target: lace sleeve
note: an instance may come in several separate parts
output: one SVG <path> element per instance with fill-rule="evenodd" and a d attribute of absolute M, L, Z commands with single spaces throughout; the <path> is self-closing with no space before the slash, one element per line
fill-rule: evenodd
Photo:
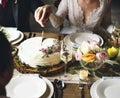
<path fill-rule="evenodd" d="M 60 27 L 60 25 L 62 25 L 64 21 L 64 18 L 65 20 L 67 13 L 68 15 L 68 0 L 61 0 L 60 5 L 59 3 L 58 9 L 56 13 L 57 14 L 53 13 L 51 14 L 49 19 L 50 19 L 51 24 L 56 28 Z"/>

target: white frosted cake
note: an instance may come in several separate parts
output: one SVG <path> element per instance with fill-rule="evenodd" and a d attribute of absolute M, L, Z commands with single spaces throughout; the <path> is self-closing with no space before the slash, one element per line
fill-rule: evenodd
<path fill-rule="evenodd" d="M 58 40 L 53 38 L 48 38 L 42 41 L 42 38 L 40 37 L 33 37 L 35 38 L 30 38 L 24 41 L 20 44 L 18 48 L 19 48 L 18 55 L 20 61 L 25 64 L 30 66 L 31 67 L 36 68 L 38 66 L 51 66 L 59 64 L 61 60 L 60 59 L 60 44 Z"/>

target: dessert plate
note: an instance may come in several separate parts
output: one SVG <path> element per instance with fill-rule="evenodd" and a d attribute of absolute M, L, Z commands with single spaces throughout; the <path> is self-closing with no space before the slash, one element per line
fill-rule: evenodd
<path fill-rule="evenodd" d="M 120 79 L 115 78 L 113 79 L 107 79 L 105 80 L 101 79 L 95 82 L 92 86 L 90 91 L 92 98 L 119 98 L 120 94 L 119 92 L 120 90 Z"/>
<path fill-rule="evenodd" d="M 13 45 L 18 43 L 23 39 L 24 35 L 21 31 L 17 30 L 17 28 L 13 27 L 2 27 L 3 30 L 9 42 Z"/>
<path fill-rule="evenodd" d="M 97 87 L 97 86 L 104 80 L 100 79 L 96 81 L 95 81 L 92 85 L 90 89 L 90 93 L 92 98 L 99 98 L 96 91 Z"/>
<path fill-rule="evenodd" d="M 73 47 L 77 48 L 79 46 L 77 46 L 73 43 L 70 41 L 70 36 L 72 35 L 68 35 L 64 37 L 64 41 L 66 46 L 69 48 Z"/>
<path fill-rule="evenodd" d="M 11 27 L 3 27 L 3 29 L 6 35 L 8 40 L 10 41 L 8 42 L 11 42 L 19 38 L 20 36 L 20 32 L 17 31 L 17 28 Z"/>
<path fill-rule="evenodd" d="M 47 88 L 46 92 L 40 97 L 43 98 L 52 98 L 53 92 L 54 94 L 54 89 L 53 85 L 47 78 L 43 77 L 41 78 L 46 82 Z"/>
<path fill-rule="evenodd" d="M 38 98 L 42 96 L 45 92 L 47 87 L 46 84 L 46 82 L 42 79 L 33 75 L 34 76 L 30 75 L 23 75 L 16 77 L 11 79 L 11 80 L 7 86 L 6 87 L 7 97 L 14 98 Z"/>
<path fill-rule="evenodd" d="M 82 42 L 86 40 L 93 40 L 97 42 L 98 43 L 100 43 L 100 45 L 103 45 L 103 40 L 99 35 L 90 33 L 86 33 L 82 32 L 84 33 L 80 32 L 82 33 L 75 33 L 71 34 L 70 39 L 71 42 L 75 44 L 76 44 L 76 46 L 82 45 L 81 44 Z"/>
<path fill-rule="evenodd" d="M 16 40 L 12 41 L 11 44 L 14 45 L 18 43 L 23 40 L 24 36 L 24 34 L 20 31 L 16 31 L 20 33 L 20 37 Z"/>

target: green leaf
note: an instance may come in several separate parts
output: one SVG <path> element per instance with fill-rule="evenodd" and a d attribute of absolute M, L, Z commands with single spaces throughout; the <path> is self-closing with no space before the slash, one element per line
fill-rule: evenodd
<path fill-rule="evenodd" d="M 69 70 L 68 73 L 72 74 L 76 74 L 76 71 L 74 70 Z"/>

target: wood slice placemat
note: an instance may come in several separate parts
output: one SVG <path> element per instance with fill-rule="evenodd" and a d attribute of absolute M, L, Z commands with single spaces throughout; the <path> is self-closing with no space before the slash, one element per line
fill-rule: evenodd
<path fill-rule="evenodd" d="M 35 68 L 34 68 L 27 66 L 19 61 L 18 57 L 16 55 L 13 60 L 14 60 L 14 65 L 17 70 L 22 73 L 38 73 L 42 75 L 43 76 L 52 76 L 57 74 L 63 71 L 65 66 L 66 65 L 62 62 L 61 62 L 57 65 L 51 66 L 53 67 L 49 67 L 41 68 L 43 67 Z"/>

